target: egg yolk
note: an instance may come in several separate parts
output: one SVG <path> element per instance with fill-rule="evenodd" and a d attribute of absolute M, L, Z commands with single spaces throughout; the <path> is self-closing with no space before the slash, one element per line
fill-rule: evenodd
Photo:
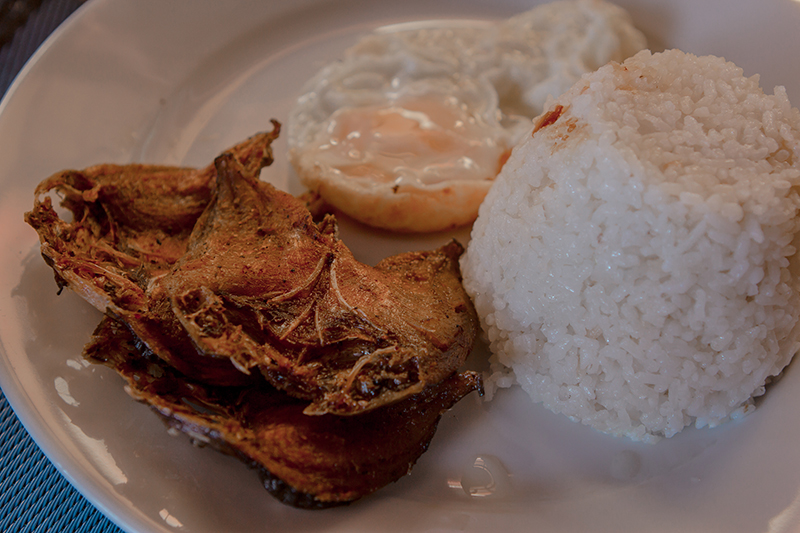
<path fill-rule="evenodd" d="M 508 155 L 506 144 L 498 132 L 467 111 L 466 106 L 451 96 L 425 95 L 389 105 L 374 105 L 342 108 L 332 115 L 326 127 L 317 139 L 315 159 L 349 178 L 369 180 L 377 184 L 410 185 L 431 185 L 452 180 L 482 180 L 494 178 Z"/>

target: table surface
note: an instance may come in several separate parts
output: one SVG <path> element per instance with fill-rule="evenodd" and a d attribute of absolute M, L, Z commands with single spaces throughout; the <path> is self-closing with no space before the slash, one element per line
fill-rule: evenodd
<path fill-rule="evenodd" d="M 0 392 L 0 532 L 18 533 L 29 532 L 116 532 L 121 531 L 70 485 L 43 454 L 28 434 L 14 413 L 5 396 Z M 14 78 L 43 41 L 85 0 L 0 0 L 0 95 L 4 95 Z"/>

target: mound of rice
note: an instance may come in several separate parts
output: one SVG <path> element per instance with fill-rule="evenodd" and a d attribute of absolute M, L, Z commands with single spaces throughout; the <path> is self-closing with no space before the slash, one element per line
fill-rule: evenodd
<path fill-rule="evenodd" d="M 792 276 L 800 199 L 800 112 L 791 106 L 782 87 L 764 95 L 756 77 L 745 78 L 740 68 L 718 57 L 696 57 L 676 50 L 655 54 L 643 51 L 621 64 L 611 63 L 584 77 L 538 118 L 533 134 L 516 147 L 481 208 L 462 266 L 465 285 L 475 302 L 493 351 L 490 384 L 501 387 L 519 383 L 537 403 L 604 432 L 650 442 L 673 435 L 688 425 L 713 426 L 751 410 L 753 397 L 763 394 L 766 382 L 783 370 L 798 349 L 799 286 Z"/>

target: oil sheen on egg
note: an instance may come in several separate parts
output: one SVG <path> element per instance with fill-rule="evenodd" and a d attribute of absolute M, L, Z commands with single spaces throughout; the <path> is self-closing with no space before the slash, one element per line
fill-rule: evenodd
<path fill-rule="evenodd" d="M 594 70 L 611 60 L 621 61 L 646 46 L 644 36 L 632 26 L 627 13 L 614 5 L 595 0 L 564 0 L 544 5 L 503 21 L 429 21 L 381 27 L 346 51 L 341 60 L 326 66 L 306 84 L 288 120 L 290 159 L 302 183 L 340 211 L 368 225 L 402 232 L 431 232 L 453 228 L 473 222 L 484 197 L 514 145 L 531 129 L 532 119 L 541 112 L 547 99 L 564 93 L 583 73 Z"/>

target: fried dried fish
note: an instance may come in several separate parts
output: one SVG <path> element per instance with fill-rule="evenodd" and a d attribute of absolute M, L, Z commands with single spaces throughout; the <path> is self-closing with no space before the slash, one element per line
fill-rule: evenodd
<path fill-rule="evenodd" d="M 144 357 L 137 350 L 133 338 L 124 326 L 106 317 L 97 328 L 83 355 L 90 361 L 106 365 L 117 371 L 126 381 L 126 389 L 133 398 L 148 405 L 171 427 L 189 435 L 196 443 L 207 445 L 237 457 L 258 470 L 266 489 L 282 502 L 301 508 L 322 508 L 347 503 L 369 494 L 409 473 L 419 456 L 426 451 L 442 414 L 472 390 L 480 390 L 480 377 L 473 373 L 453 374 L 435 386 L 392 405 L 357 416 L 308 416 L 303 413 L 307 403 L 293 398 L 265 383 L 247 387 L 216 387 L 188 379 L 158 359 Z"/>
<path fill-rule="evenodd" d="M 307 509 L 351 502 L 405 475 L 428 446 L 442 413 L 470 392 L 482 389 L 479 374 L 457 371 L 472 348 L 477 329 L 476 313 L 462 286 L 457 262 L 464 249 L 454 241 L 436 250 L 396 255 L 372 267 L 359 263 L 339 238 L 336 222 L 314 198 L 297 199 L 257 179 L 260 169 L 272 162 L 271 144 L 280 132 L 276 122 L 272 132 L 259 134 L 230 149 L 203 170 L 147 165 L 98 165 L 82 171 L 59 172 L 38 185 L 34 209 L 24 218 L 40 235 L 42 255 L 54 271 L 59 288 L 69 287 L 106 314 L 83 353 L 89 360 L 112 367 L 125 379 L 130 395 L 152 407 L 170 427 L 243 460 L 260 472 L 266 488 L 282 502 Z M 61 194 L 61 205 L 73 214 L 72 221 L 61 220 L 49 193 Z"/>
<path fill-rule="evenodd" d="M 317 226 L 302 202 L 247 173 L 234 157 L 224 154 L 217 158 L 217 188 L 213 200 L 196 224 L 186 252 L 169 273 L 155 281 L 170 296 L 174 312 L 196 345 L 205 353 L 229 357 L 244 372 L 257 367 L 271 383 L 297 397 L 312 400 L 306 413 L 354 414 L 394 402 L 444 380 L 463 364 L 472 348 L 477 329 L 476 313 L 462 286 L 458 264 L 463 248 L 454 241 L 434 251 L 408 253 L 388 258 L 373 268 L 357 261 L 338 236 L 335 218 L 328 216 Z"/>
<path fill-rule="evenodd" d="M 276 387 L 309 402 L 307 414 L 358 414 L 424 391 L 451 376 L 464 362 L 474 343 L 478 322 L 472 303 L 462 287 L 457 260 L 464 249 L 454 241 L 434 251 L 409 253 L 388 258 L 372 268 L 357 261 L 340 239 L 335 219 L 328 215 L 316 224 L 304 203 L 258 179 L 258 170 L 272 160 L 270 144 L 279 135 L 277 122 L 272 133 L 255 136 L 218 157 L 213 166 L 198 170 L 142 166 L 94 167 L 85 171 L 59 173 L 39 185 L 35 207 L 25 218 L 40 234 L 43 255 L 55 271 L 59 284 L 71 287 L 101 310 L 126 323 L 142 346 L 188 376 L 215 385 L 242 384 L 260 373 Z M 63 205 L 75 214 L 72 222 L 61 221 L 45 193 L 55 188 L 64 195 Z"/>
<path fill-rule="evenodd" d="M 201 169 L 136 164 L 126 165 L 101 164 L 80 171 L 68 170 L 56 173 L 36 186 L 34 209 L 25 215 L 25 221 L 39 233 L 41 254 L 54 271 L 58 288 L 69 287 L 102 312 L 118 317 L 131 327 L 141 347 L 156 354 L 188 376 L 217 384 L 239 384 L 254 381 L 251 377 L 237 370 L 228 359 L 209 356 L 197 350 L 171 310 L 171 305 L 165 294 L 152 290 L 152 281 L 165 274 L 186 251 L 189 237 L 198 219 L 210 202 L 215 184 L 216 169 L 213 164 Z M 272 131 L 255 135 L 230 149 L 228 153 L 253 174 L 272 162 L 271 142 L 279 135 L 278 123 Z M 72 221 L 63 221 L 53 205 L 51 190 L 61 196 L 61 205 L 72 213 Z"/>

